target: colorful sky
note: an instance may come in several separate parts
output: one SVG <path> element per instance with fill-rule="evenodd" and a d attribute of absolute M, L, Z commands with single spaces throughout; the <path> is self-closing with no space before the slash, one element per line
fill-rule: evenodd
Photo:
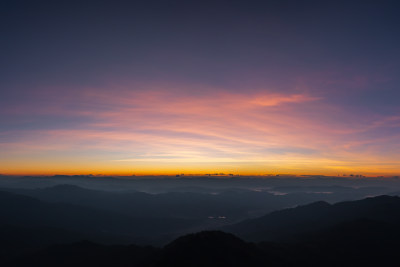
<path fill-rule="evenodd" d="M 6 1 L 0 3 L 1 50 L 0 55 L 0 173 L 17 175 L 88 174 L 126 175 L 194 173 L 275 174 L 325 174 L 400 175 L 400 18 L 396 1 L 69 1 Z"/>

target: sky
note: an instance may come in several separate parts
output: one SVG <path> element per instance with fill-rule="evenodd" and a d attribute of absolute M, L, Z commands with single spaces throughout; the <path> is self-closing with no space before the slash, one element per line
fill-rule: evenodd
<path fill-rule="evenodd" d="M 400 22 L 398 1 L 173 1 L 5 1 L 0 2 L 0 174 L 11 175 L 95 174 L 111 175 L 139 175 L 229 173 L 246 175 L 283 174 L 316 174 L 327 175 L 360 174 L 368 176 L 400 174 Z"/>

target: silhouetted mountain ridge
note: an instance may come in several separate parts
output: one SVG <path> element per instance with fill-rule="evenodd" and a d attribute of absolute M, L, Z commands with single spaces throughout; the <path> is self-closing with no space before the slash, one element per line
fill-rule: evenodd
<path fill-rule="evenodd" d="M 329 231 L 319 233 L 319 239 L 315 237 L 301 243 L 269 243 L 265 242 L 257 244 L 246 242 L 231 234 L 215 231 L 208 231 L 182 236 L 161 249 L 151 247 L 125 246 L 106 246 L 87 241 L 64 245 L 56 245 L 10 261 L 8 266 L 48 267 L 69 266 L 111 266 L 115 267 L 124 266 L 151 266 L 155 267 L 184 266 L 202 267 L 219 266 L 255 266 L 276 267 L 327 266 L 331 267 L 348 266 L 360 267 L 371 266 L 398 266 L 398 250 L 400 246 L 399 242 L 392 239 L 388 242 L 377 239 L 375 235 L 368 235 L 368 227 L 373 226 L 373 231 L 382 227 L 382 223 L 365 220 L 359 220 L 348 223 L 342 224 Z M 381 237 L 389 235 L 391 230 L 384 227 Z M 349 243 L 347 238 L 349 233 L 353 234 Z M 396 232 L 398 237 L 399 230 Z"/>
<path fill-rule="evenodd" d="M 367 198 L 362 200 L 337 203 L 332 205 L 321 201 L 306 205 L 274 212 L 256 219 L 246 220 L 237 224 L 224 227 L 223 230 L 233 233 L 247 240 L 258 241 L 279 241 L 295 239 L 296 237 L 328 228 L 340 223 L 362 219 L 394 223 L 400 223 L 400 198 L 396 196 L 377 196 L 379 197 Z"/>

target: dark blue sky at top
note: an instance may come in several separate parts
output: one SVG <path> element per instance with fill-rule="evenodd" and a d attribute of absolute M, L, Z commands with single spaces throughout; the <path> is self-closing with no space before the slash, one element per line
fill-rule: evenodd
<path fill-rule="evenodd" d="M 0 56 L 0 104 L 4 106 L 42 100 L 36 93 L 44 87 L 53 88 L 55 96 L 59 92 L 73 88 L 102 86 L 110 81 L 141 81 L 180 82 L 190 84 L 203 84 L 206 88 L 219 87 L 238 92 L 256 90 L 267 87 L 277 91 L 290 92 L 301 86 L 310 90 L 311 94 L 324 96 L 329 101 L 360 110 L 367 108 L 379 113 L 398 113 L 400 61 L 399 29 L 400 21 L 397 1 L 1 1 L 0 8 L 1 49 Z"/>

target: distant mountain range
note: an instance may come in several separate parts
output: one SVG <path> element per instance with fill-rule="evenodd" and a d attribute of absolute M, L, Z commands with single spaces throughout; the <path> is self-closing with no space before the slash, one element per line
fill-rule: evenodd
<path fill-rule="evenodd" d="M 182 233 L 182 229 L 190 228 L 198 223 L 196 220 L 155 217 L 135 217 L 121 213 L 73 204 L 59 202 L 55 203 L 46 202 L 30 197 L 7 192 L 0 192 L 0 223 L 0 227 L 13 226 L 27 228 L 40 227 L 62 229 L 91 236 L 101 236 L 105 240 L 119 240 L 119 242 L 150 243 L 152 239 L 161 239 L 165 236 L 172 235 L 176 236 L 178 233 Z"/>
<path fill-rule="evenodd" d="M 202 221 L 197 229 L 204 229 L 209 226 L 234 223 L 249 218 L 260 216 L 270 212 L 293 206 L 308 204 L 319 200 L 323 200 L 332 203 L 345 200 L 355 200 L 387 190 L 375 187 L 355 188 L 339 186 L 313 186 L 303 187 L 297 186 L 272 188 L 271 191 L 258 191 L 236 188 L 219 189 L 215 192 L 204 190 L 198 187 L 181 188 L 189 191 L 172 192 L 156 194 L 151 194 L 132 190 L 126 191 L 105 191 L 89 189 L 67 184 L 50 187 L 33 189 L 13 188 L 4 188 L 0 190 L 22 195 L 26 195 L 45 202 L 60 203 L 66 203 L 115 212 L 135 217 L 188 219 Z M 224 217 L 223 221 L 216 222 L 208 219 Z"/>

